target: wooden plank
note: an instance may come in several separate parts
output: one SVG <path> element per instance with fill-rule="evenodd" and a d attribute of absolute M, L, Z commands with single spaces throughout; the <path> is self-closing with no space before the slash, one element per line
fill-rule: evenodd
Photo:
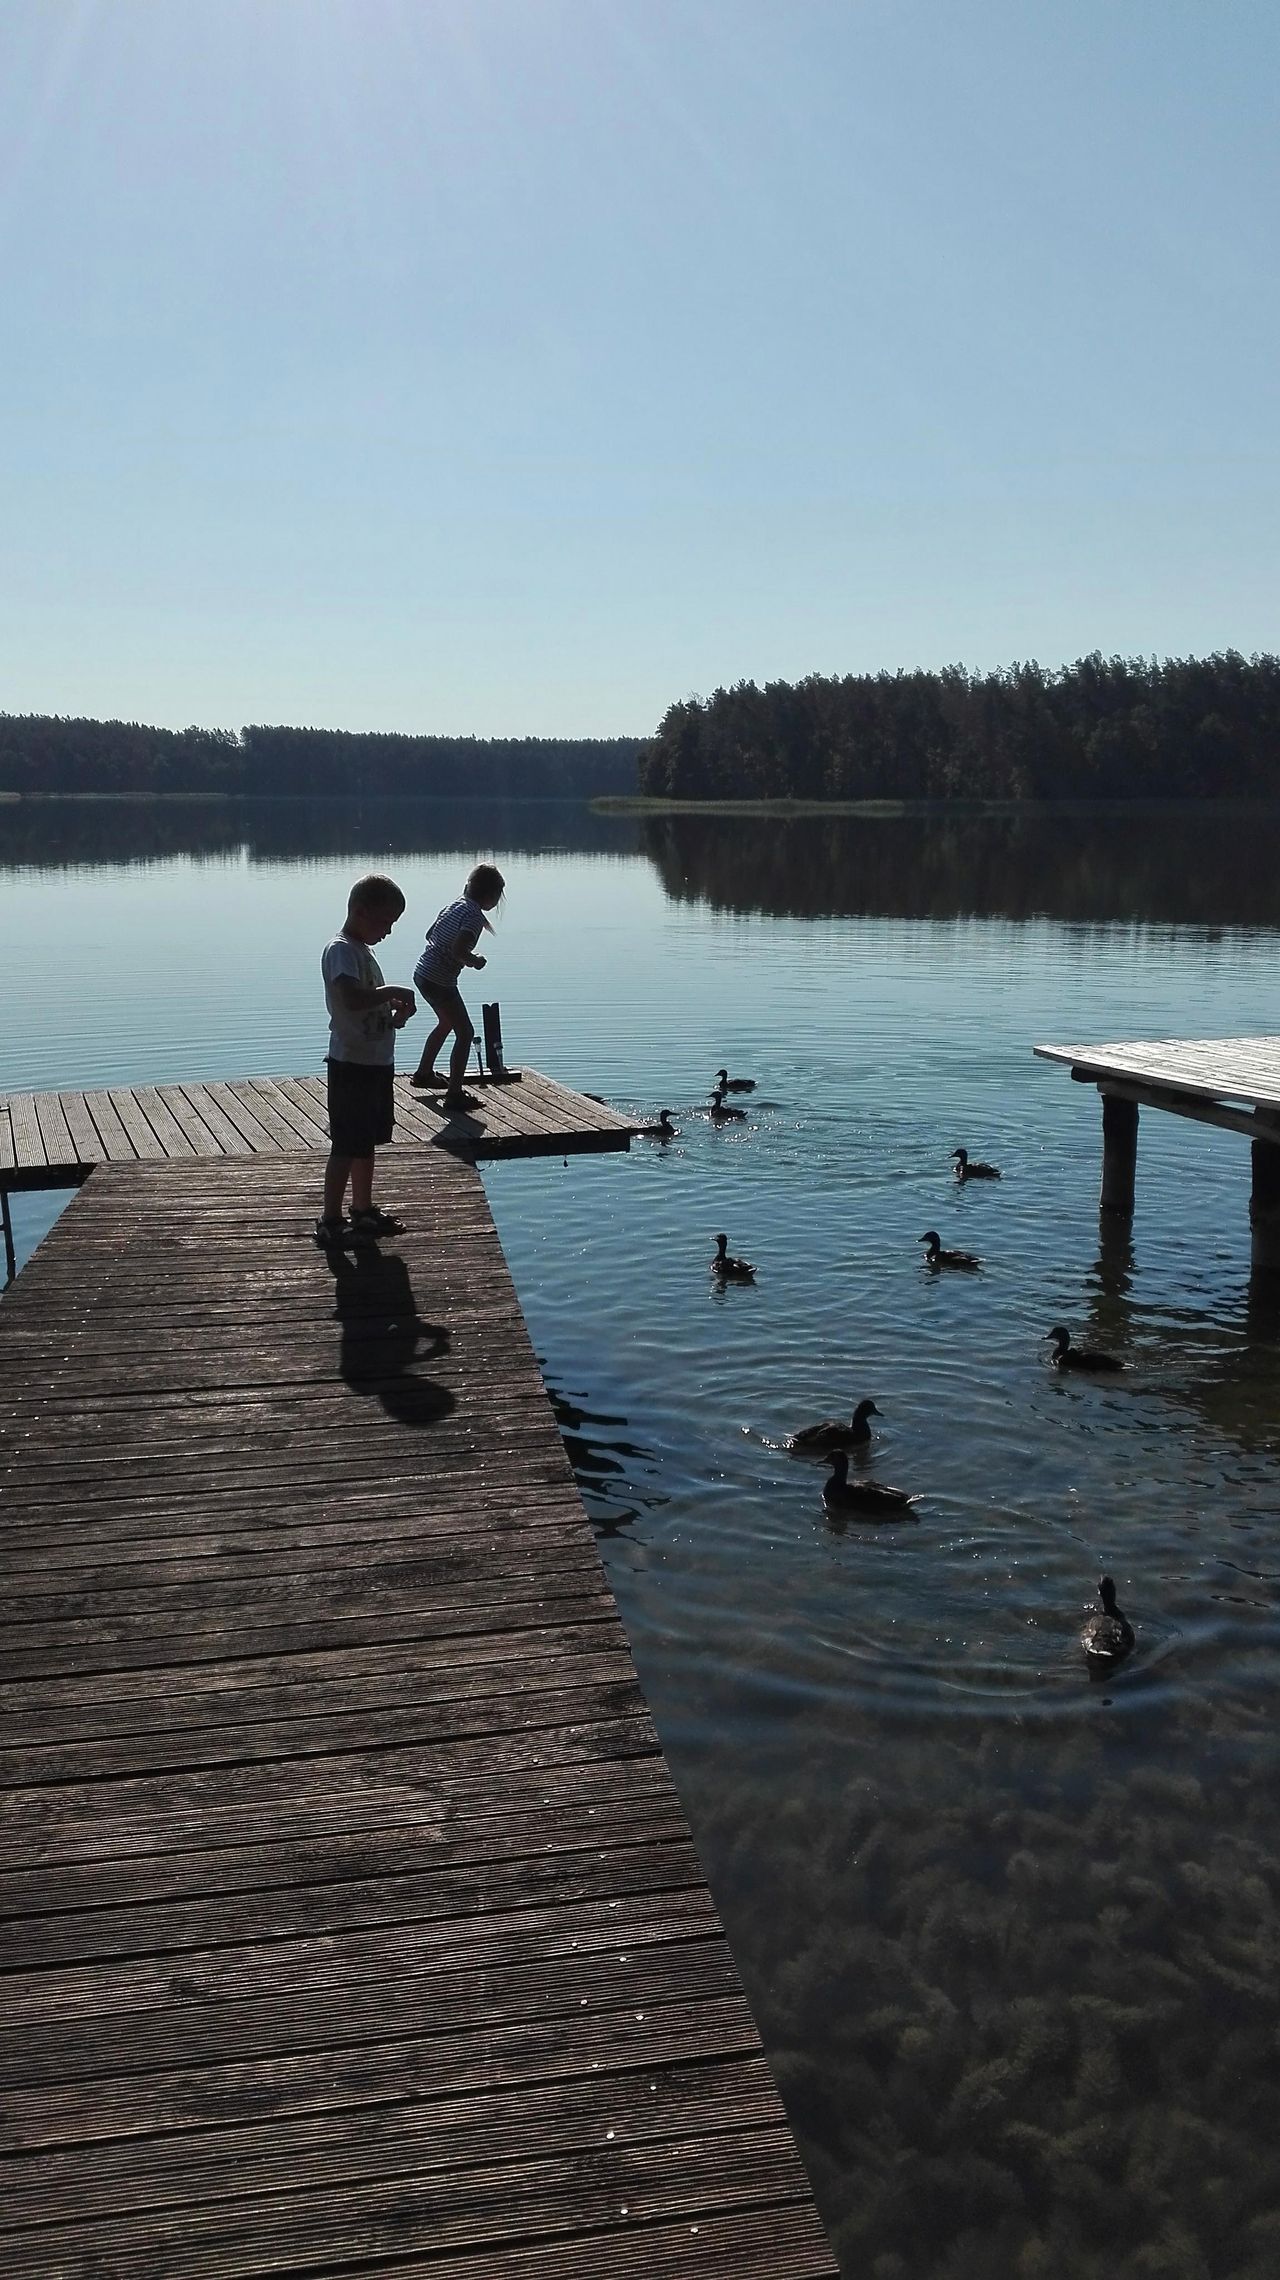
<path fill-rule="evenodd" d="M 272 1079 L 255 1077 L 247 1080 L 247 1092 L 256 1101 L 260 1100 L 278 1120 L 280 1125 L 294 1135 L 294 1144 L 309 1150 L 328 1149 L 327 1126 L 318 1121 L 311 1104 L 299 1105 L 282 1086 Z"/>
<path fill-rule="evenodd" d="M 661 2143 L 596 2145 L 586 2159 L 533 2158 L 327 2188 L 239 2203 L 212 2199 L 173 2211 L 119 2212 L 100 2225 L 76 2222 L 13 2234 L 9 2272 L 47 2280 L 50 2272 L 101 2271 L 111 2258 L 116 2270 L 177 2269 L 188 2279 L 336 2268 L 372 2256 L 438 2255 L 451 2248 L 488 2252 L 497 2245 L 522 2246 L 526 2239 L 589 2234 L 629 2216 L 638 2227 L 661 2217 L 701 2221 L 712 2213 L 796 2200 L 805 2191 L 804 2176 L 785 2128 L 742 2128 L 728 2153 L 719 2135 Z"/>
<path fill-rule="evenodd" d="M 108 1160 L 108 1151 L 99 1134 L 87 1102 L 82 1094 L 68 1092 L 57 1095 L 65 1119 L 76 1162 L 87 1165 Z"/>
<path fill-rule="evenodd" d="M 456 1917 L 413 1912 L 329 1931 L 244 1942 L 227 1941 L 182 1952 L 180 1989 L 174 1986 L 174 1962 L 169 1955 L 128 1956 L 7 1972 L 0 2054 L 16 2051 L 23 2026 L 44 2031 L 64 2044 L 52 2064 L 81 2070 L 80 2029 L 88 2042 L 109 2017 L 124 2040 L 133 2033 L 145 2044 L 162 2045 L 183 2031 L 180 2014 L 188 2005 L 209 2007 L 208 2032 L 219 2039 L 223 2006 L 244 2004 L 255 2027 L 268 2005 L 294 2006 L 300 1988 L 314 2004 L 347 1990 L 410 1987 L 414 1979 L 518 1969 L 595 1957 L 609 1972 L 609 1991 L 615 2004 L 630 2001 L 634 1987 L 653 1985 L 655 1976 L 688 1971 L 687 1948 L 715 1944 L 723 1971 L 730 1969 L 709 1893 L 702 1883 L 625 1890 L 606 1881 L 607 1888 L 581 1899 L 527 1895 L 527 1905 Z"/>
<path fill-rule="evenodd" d="M 300 1142 L 292 1111 L 289 1121 L 277 1110 L 264 1090 L 252 1079 L 234 1081 L 226 1088 L 240 1105 L 248 1110 L 282 1150 L 296 1150 L 305 1143 Z"/>
<path fill-rule="evenodd" d="M 170 1158 L 184 1157 L 200 1153 L 189 1140 L 155 1086 L 138 1084 L 130 1088 L 133 1098 L 154 1133 L 164 1155 Z"/>
<path fill-rule="evenodd" d="M 344 1748 L 378 1749 L 412 1744 L 425 1753 L 457 1739 L 534 1733 L 622 1719 L 642 1707 L 637 1681 L 625 1674 L 609 1679 L 579 1677 L 557 1690 L 514 1690 L 510 1683 L 493 1693 L 482 1686 L 445 1694 L 445 1699 L 372 1708 L 343 1716 L 334 1708 L 244 1723 L 224 1717 L 209 1726 L 185 1725 L 171 1732 L 129 1733 L 0 1753 L 0 1789 L 26 1791 L 37 1785 L 213 1767 L 302 1760 Z"/>
<path fill-rule="evenodd" d="M 84 1092 L 83 1099 L 100 1139 L 106 1162 L 127 1162 L 136 1160 L 139 1152 L 118 1113 L 110 1092 L 102 1089 L 92 1089 Z"/>
<path fill-rule="evenodd" d="M 48 1161 L 33 1096 L 28 1094 L 10 1095 L 8 1103 L 13 1144 L 14 1168 L 23 1169 L 45 1166 Z"/>
<path fill-rule="evenodd" d="M 203 2197 L 234 2198 L 383 2175 L 420 2174 L 463 2160 L 521 2159 L 535 2146 L 542 2156 L 613 2142 L 633 2144 L 780 2121 L 778 2098 L 761 2057 L 748 2052 L 694 2065 L 661 2066 L 660 2079 L 587 2070 L 572 2078 L 361 2111 L 274 2118 L 270 2123 L 214 2128 L 176 2140 L 172 2133 L 139 2147 L 124 2140 L 0 2162 L 0 2192 L 16 2221 L 38 2222 L 52 2192 L 75 2207 L 78 2220 L 112 2213 L 126 2181 L 133 2206 L 178 2207 Z"/>
<path fill-rule="evenodd" d="M 158 2130 L 189 2131 L 226 2125 L 229 2119 L 318 2115 L 404 2099 L 407 2083 L 438 2097 L 601 2075 L 607 2080 L 631 2070 L 753 2054 L 759 2050 L 758 2037 L 740 1993 L 646 2003 L 642 2020 L 633 2008 L 599 2009 L 491 2023 L 480 2037 L 467 2026 L 426 2037 L 403 2034 L 354 2046 L 332 2047 L 197 2068 L 175 2067 L 148 2079 L 99 2077 L 87 2096 L 81 2084 L 14 2089 L 4 2101 L 8 2144 L 26 2156 L 40 2147 L 145 2138 Z"/>
<path fill-rule="evenodd" d="M 328 1151 L 329 1143 L 327 1117 L 318 1111 L 314 1102 L 290 1079 L 255 1079 L 249 1080 L 253 1091 L 261 1091 L 265 1099 L 285 1121 L 290 1122 L 307 1147 Z"/>
<path fill-rule="evenodd" d="M 701 1868 L 672 1806 L 663 1803 L 647 1812 L 628 1802 L 624 1829 L 616 1808 L 598 1808 L 590 1824 L 578 1819 L 571 1843 L 560 1831 L 548 1842 L 546 1811 L 522 1818 L 518 1835 L 491 1820 L 467 1824 L 472 1833 L 459 1845 L 430 1830 L 427 1843 L 411 1844 L 402 1831 L 375 1831 L 289 1847 L 234 1847 L 176 1856 L 180 1871 L 190 1878 L 195 1858 L 202 1889 L 193 1897 L 148 1898 L 145 1862 L 114 1872 L 112 1863 L 94 1863 L 91 1882 L 84 1868 L 48 1872 L 62 1900 L 78 1889 L 92 1895 L 90 1907 L 60 1906 L 42 1889 L 19 1893 L 12 1881 L 0 1880 L 19 1903 L 23 1921 L 5 1928 L 6 1959 L 12 1968 L 43 1969 L 120 1957 L 340 1931 L 390 1922 L 548 1905 L 548 1901 L 702 1885 Z M 230 1853 L 245 1889 L 237 1889 L 224 1857 Z M 340 1872 L 353 1859 L 367 1874 Z"/>
<path fill-rule="evenodd" d="M 1040 1057 L 1069 1064 L 1088 1073 L 1089 1078 L 1114 1076 L 1180 1092 L 1241 1099 L 1280 1112 L 1280 1036 L 1207 1040 L 1145 1040 L 1094 1045 L 1038 1045 L 1032 1049 Z"/>
<path fill-rule="evenodd" d="M 245 1141 L 253 1154 L 281 1152 L 285 1144 L 270 1130 L 267 1120 L 256 1115 L 251 1105 L 242 1097 L 243 1089 L 218 1081 L 206 1080 L 203 1089 Z"/>
<path fill-rule="evenodd" d="M 220 1141 L 194 1107 L 181 1086 L 164 1085 L 156 1088 L 158 1100 L 168 1112 L 196 1155 L 210 1157 L 221 1157 L 224 1151 Z"/>
<path fill-rule="evenodd" d="M 139 1160 L 152 1161 L 164 1159 L 167 1152 L 163 1143 L 158 1139 L 131 1088 L 125 1087 L 112 1087 L 107 1097 Z"/>
<path fill-rule="evenodd" d="M 33 1095 L 33 1103 L 44 1146 L 46 1160 L 49 1165 L 72 1166 L 79 1161 L 59 1095 L 55 1092 L 42 1091 Z"/>
<path fill-rule="evenodd" d="M 186 1083 L 181 1088 L 182 1094 L 204 1126 L 217 1142 L 221 1155 L 238 1157 L 252 1154 L 252 1148 L 238 1128 L 214 1099 L 206 1086 L 196 1083 Z"/>

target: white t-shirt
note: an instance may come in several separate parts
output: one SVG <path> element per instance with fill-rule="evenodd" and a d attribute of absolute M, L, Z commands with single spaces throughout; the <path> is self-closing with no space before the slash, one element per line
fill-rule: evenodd
<path fill-rule="evenodd" d="M 355 1012 L 345 1009 L 331 987 L 336 976 L 347 975 L 364 988 L 382 988 L 384 978 L 370 948 L 340 933 L 327 943 L 322 954 L 322 971 L 330 1023 L 328 1054 L 331 1059 L 368 1065 L 395 1064 L 395 1034 L 390 1003 Z"/>
<path fill-rule="evenodd" d="M 483 911 L 473 898 L 463 896 L 444 908 L 428 928 L 425 945 L 415 970 L 415 980 L 443 986 L 456 986 L 462 969 L 463 955 L 458 946 L 459 936 L 466 933 L 478 942 L 486 924 Z"/>

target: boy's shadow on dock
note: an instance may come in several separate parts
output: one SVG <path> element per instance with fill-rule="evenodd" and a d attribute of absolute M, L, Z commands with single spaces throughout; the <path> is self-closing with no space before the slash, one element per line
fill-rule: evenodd
<path fill-rule="evenodd" d="M 448 1353 L 452 1342 L 447 1327 L 424 1320 L 418 1311 L 405 1261 L 394 1253 L 384 1254 L 372 1245 L 350 1254 L 337 1251 L 326 1254 L 335 1280 L 335 1312 L 342 1325 L 339 1368 L 344 1381 L 359 1395 L 376 1397 L 390 1416 L 405 1425 L 426 1425 L 440 1421 L 455 1408 L 455 1395 L 413 1367 Z"/>

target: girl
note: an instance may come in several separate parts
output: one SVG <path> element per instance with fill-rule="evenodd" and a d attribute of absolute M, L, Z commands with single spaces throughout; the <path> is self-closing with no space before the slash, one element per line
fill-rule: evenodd
<path fill-rule="evenodd" d="M 484 913 L 496 907 L 504 893 L 504 878 L 494 865 L 482 863 L 474 867 L 465 882 L 462 896 L 441 910 L 427 932 L 425 946 L 414 973 L 415 986 L 437 1015 L 436 1025 L 425 1038 L 419 1065 L 409 1082 L 420 1089 L 446 1083 L 442 1106 L 450 1112 L 478 1105 L 462 1088 L 475 1031 L 457 985 L 463 966 L 482 970 L 487 960 L 475 952 L 482 931 L 493 932 Z M 435 1056 L 451 1031 L 454 1035 L 447 1082 L 435 1070 Z"/>

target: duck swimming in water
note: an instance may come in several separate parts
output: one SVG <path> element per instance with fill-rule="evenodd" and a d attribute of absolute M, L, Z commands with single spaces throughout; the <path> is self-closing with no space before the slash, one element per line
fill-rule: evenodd
<path fill-rule="evenodd" d="M 866 1517 L 904 1517 L 916 1500 L 901 1488 L 868 1480 L 850 1481 L 848 1477 L 849 1458 L 846 1450 L 835 1450 L 831 1457 L 832 1471 L 823 1488 L 823 1504 L 830 1514 L 856 1513 Z"/>
<path fill-rule="evenodd" d="M 723 1232 L 715 1237 L 717 1248 L 716 1254 L 710 1263 L 710 1273 L 721 1282 L 728 1281 L 747 1282 L 755 1280 L 756 1269 L 754 1265 L 727 1252 L 727 1237 Z"/>
<path fill-rule="evenodd" d="M 787 1444 L 789 1450 L 800 1455 L 819 1454 L 824 1455 L 836 1450 L 868 1446 L 872 1437 L 869 1418 L 882 1415 L 873 1399 L 864 1399 L 858 1403 L 849 1421 L 824 1420 L 802 1428 L 791 1437 Z"/>
<path fill-rule="evenodd" d="M 662 1108 L 656 1123 L 634 1127 L 636 1135 L 665 1141 L 679 1136 L 679 1129 L 672 1120 L 672 1112 L 667 1108 Z"/>
<path fill-rule="evenodd" d="M 723 1088 L 717 1088 L 712 1098 L 711 1104 L 708 1112 L 713 1123 L 720 1124 L 730 1121 L 745 1121 L 746 1114 L 745 1110 L 726 1106 Z"/>
<path fill-rule="evenodd" d="M 1058 1324 L 1045 1335 L 1055 1344 L 1055 1351 L 1051 1358 L 1052 1365 L 1059 1369 L 1078 1372 L 1109 1373 L 1121 1372 L 1125 1365 L 1120 1359 L 1100 1349 L 1071 1346 L 1069 1330 Z"/>
<path fill-rule="evenodd" d="M 961 1147 L 953 1150 L 955 1177 L 962 1183 L 969 1180 L 999 1180 L 1002 1176 L 1001 1171 L 993 1165 L 979 1160 L 971 1160 L 966 1150 Z"/>
<path fill-rule="evenodd" d="M 982 1262 L 978 1256 L 962 1250 L 943 1248 L 937 1230 L 929 1230 L 917 1240 L 927 1246 L 926 1265 L 932 1268 L 952 1268 L 972 1271 L 980 1268 Z"/>
<path fill-rule="evenodd" d="M 756 1079 L 730 1078 L 726 1069 L 722 1067 L 715 1074 L 715 1086 L 719 1091 L 744 1093 L 756 1089 Z"/>
<path fill-rule="evenodd" d="M 1090 1614 L 1080 1633 L 1080 1644 L 1092 1673 L 1103 1675 L 1120 1664 L 1131 1652 L 1136 1642 L 1133 1627 L 1116 1603 L 1115 1583 L 1108 1575 L 1100 1579 L 1099 1590 L 1102 1606 Z"/>

